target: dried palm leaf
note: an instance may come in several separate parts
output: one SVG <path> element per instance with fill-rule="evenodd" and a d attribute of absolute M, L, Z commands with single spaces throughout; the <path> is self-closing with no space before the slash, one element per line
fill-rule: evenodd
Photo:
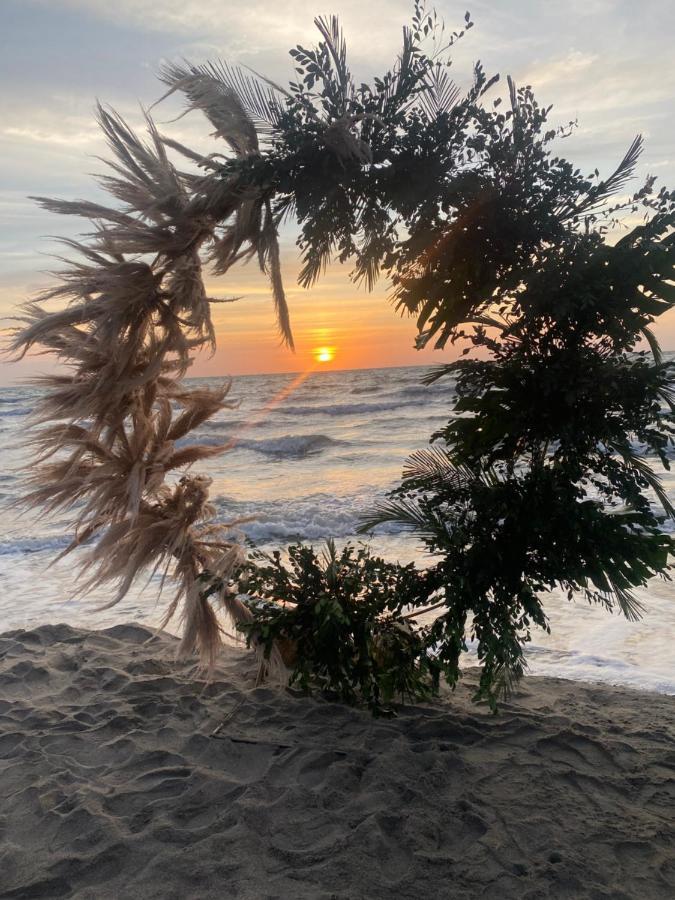
<path fill-rule="evenodd" d="M 159 103 L 177 91 L 184 93 L 188 100 L 187 112 L 193 109 L 199 109 L 205 114 L 215 129 L 214 136 L 224 139 L 238 156 L 246 156 L 259 152 L 257 132 L 237 93 L 226 80 L 221 79 L 216 70 L 206 71 L 189 64 L 183 66 L 169 64 L 160 68 L 159 79 L 169 86 L 169 90 L 160 98 Z"/>

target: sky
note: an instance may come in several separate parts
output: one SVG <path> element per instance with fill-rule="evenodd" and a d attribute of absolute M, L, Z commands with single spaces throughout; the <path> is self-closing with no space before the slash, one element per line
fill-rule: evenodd
<path fill-rule="evenodd" d="M 16 306 L 50 284 L 52 234 L 75 236 L 84 225 L 41 211 L 27 195 L 96 199 L 100 195 L 90 175 L 103 169 L 96 157 L 106 153 L 92 114 L 96 98 L 115 107 L 132 125 L 141 125 L 141 106 L 149 106 L 163 93 L 155 75 L 160 62 L 185 58 L 198 63 L 219 57 L 251 67 L 282 83 L 294 76 L 288 48 L 315 42 L 314 15 L 338 13 L 347 35 L 352 70 L 358 84 L 390 66 L 400 46 L 402 25 L 410 16 L 412 3 L 395 0 L 331 2 L 183 0 L 0 0 L 0 272 L 0 318 L 11 316 Z M 468 8 L 476 25 L 454 51 L 453 76 L 460 86 L 468 86 L 473 63 L 480 58 L 489 73 L 511 74 L 518 84 L 531 84 L 541 104 L 553 104 L 552 121 L 561 124 L 576 118 L 580 126 L 560 150 L 586 171 L 610 172 L 638 131 L 647 142 L 638 175 L 655 174 L 662 185 L 675 186 L 675 59 L 671 49 L 675 27 L 675 0 L 492 0 L 476 0 L 466 5 L 447 1 L 436 5 L 449 26 L 460 25 Z M 370 294 L 350 283 L 348 267 L 333 266 L 312 290 L 299 289 L 295 281 L 299 266 L 293 231 L 282 232 L 282 262 L 297 348 L 296 355 L 280 345 L 267 281 L 252 264 L 207 281 L 208 292 L 215 297 L 243 296 L 238 302 L 214 307 L 218 349 L 213 358 L 200 357 L 192 373 L 210 375 L 306 370 L 317 347 L 335 347 L 334 369 L 446 362 L 454 351 L 414 351 L 415 321 L 398 317 L 389 300 L 387 284 L 382 281 Z M 195 112 L 170 126 L 171 137 L 213 151 L 207 123 Z M 14 383 L 49 366 L 42 356 L 19 363 L 0 362 L 0 384 Z M 665 349 L 675 349 L 675 314 L 666 315 L 656 329 Z M 177 110 L 169 104 L 156 110 L 158 122 L 166 122 Z"/>

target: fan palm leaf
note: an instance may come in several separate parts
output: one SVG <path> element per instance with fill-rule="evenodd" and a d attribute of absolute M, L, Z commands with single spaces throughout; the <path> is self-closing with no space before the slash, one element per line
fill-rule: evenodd
<path fill-rule="evenodd" d="M 237 92 L 216 68 L 206 69 L 187 64 L 183 65 L 169 64 L 160 67 L 159 78 L 170 88 L 157 103 L 180 90 L 188 100 L 188 110 L 197 109 L 203 112 L 215 128 L 214 136 L 225 140 L 237 156 L 243 157 L 260 152 L 255 126 L 243 105 Z"/>

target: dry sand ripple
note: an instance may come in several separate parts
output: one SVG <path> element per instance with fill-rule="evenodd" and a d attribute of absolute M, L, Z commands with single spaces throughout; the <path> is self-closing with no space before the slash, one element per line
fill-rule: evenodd
<path fill-rule="evenodd" d="M 664 696 L 539 678 L 531 678 L 497 718 L 469 704 L 466 689 L 434 706 L 406 708 L 396 720 L 374 720 L 366 713 L 267 689 L 250 689 L 253 671 L 249 656 L 234 650 L 208 686 L 192 677 L 190 667 L 173 663 L 175 639 L 164 635 L 149 642 L 150 631 L 131 624 L 93 633 L 58 624 L 0 636 L 0 898 L 300 898 L 417 898 L 598 898 L 654 900 L 675 897 L 673 699 Z"/>

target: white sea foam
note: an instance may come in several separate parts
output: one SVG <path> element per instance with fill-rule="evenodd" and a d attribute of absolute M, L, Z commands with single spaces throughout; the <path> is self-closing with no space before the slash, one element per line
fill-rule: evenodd
<path fill-rule="evenodd" d="M 219 496 L 215 501 L 219 519 L 226 521 L 234 519 L 252 517 L 251 521 L 239 527 L 241 531 L 249 540 L 266 545 L 291 541 L 319 542 L 331 538 L 354 538 L 366 513 L 372 509 L 376 502 L 375 491 L 365 486 L 361 492 L 339 496 L 322 492 L 294 498 L 278 498 L 256 502 L 239 501 Z M 380 535 L 400 534 L 405 530 L 400 525 L 392 524 L 377 530 Z"/>

